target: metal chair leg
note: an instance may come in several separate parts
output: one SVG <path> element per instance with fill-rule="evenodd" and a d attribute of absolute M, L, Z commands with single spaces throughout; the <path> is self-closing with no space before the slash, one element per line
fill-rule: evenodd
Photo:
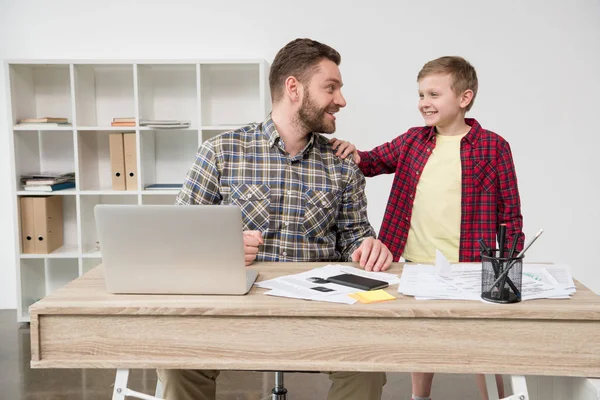
<path fill-rule="evenodd" d="M 284 373 L 280 371 L 276 372 L 275 373 L 275 386 L 272 390 L 272 393 L 271 400 L 287 400 L 287 389 L 285 389 L 284 384 Z"/>

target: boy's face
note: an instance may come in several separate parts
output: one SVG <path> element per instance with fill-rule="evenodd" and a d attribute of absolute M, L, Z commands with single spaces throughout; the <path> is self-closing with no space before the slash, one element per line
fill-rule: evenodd
<path fill-rule="evenodd" d="M 300 109 L 298 111 L 298 116 L 301 122 L 310 132 L 329 133 L 335 132 L 336 126 L 335 119 L 336 121 L 335 113 L 345 106 L 346 102 L 341 92 L 341 88 L 343 84 L 340 71 L 337 65 L 333 62 L 329 60 L 322 60 L 319 64 L 317 71 L 313 74 L 309 82 L 304 88 L 304 93 Z"/>
<path fill-rule="evenodd" d="M 456 94 L 452 89 L 452 78 L 450 74 L 432 74 L 425 77 L 418 81 L 419 91 L 419 99 L 418 108 L 422 115 L 427 126 L 437 126 L 442 127 L 449 126 L 453 123 L 464 118 L 465 110 L 466 105 L 461 105 L 461 96 Z"/>

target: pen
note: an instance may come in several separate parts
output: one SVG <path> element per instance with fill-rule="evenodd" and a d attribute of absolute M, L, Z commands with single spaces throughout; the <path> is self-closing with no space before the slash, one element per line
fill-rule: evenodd
<path fill-rule="evenodd" d="M 491 286 L 492 288 L 496 286 L 500 281 L 502 279 L 507 275 L 510 270 L 518 260 L 518 259 L 522 257 L 529 248 L 537 239 L 543 232 L 543 228 L 542 230 L 541 228 L 535 236 L 527 245 L 516 257 L 500 275 L 496 280 Z"/>
<path fill-rule="evenodd" d="M 510 252 L 508 256 L 508 258 L 512 258 L 516 249 L 517 244 L 521 234 L 520 232 L 517 232 L 514 237 Z"/>
<path fill-rule="evenodd" d="M 506 233 L 506 224 L 500 224 L 499 228 L 498 237 L 498 242 L 499 258 L 503 258 L 504 256 L 504 249 Z"/>
<path fill-rule="evenodd" d="M 489 257 L 490 257 L 492 265 L 494 272 L 494 279 L 497 279 L 500 272 L 500 267 L 494 258 L 491 250 L 486 244 L 482 237 L 481 239 L 478 240 L 480 247 L 485 254 Z"/>
<path fill-rule="evenodd" d="M 491 251 L 489 247 L 485 244 L 485 242 L 482 237 L 481 239 L 478 240 L 480 247 L 485 254 L 491 257 L 492 257 Z"/>

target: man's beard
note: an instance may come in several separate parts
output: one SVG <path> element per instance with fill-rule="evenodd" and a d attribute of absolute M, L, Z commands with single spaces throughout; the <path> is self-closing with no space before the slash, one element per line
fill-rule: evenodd
<path fill-rule="evenodd" d="M 330 119 L 325 115 L 328 108 L 320 108 L 316 103 L 307 90 L 305 91 L 306 95 L 303 100 L 301 108 L 298 113 L 298 118 L 299 122 L 308 132 L 325 133 L 334 133 L 336 128 L 335 120 Z M 334 112 L 338 112 L 337 108 L 330 108 L 329 111 Z"/>

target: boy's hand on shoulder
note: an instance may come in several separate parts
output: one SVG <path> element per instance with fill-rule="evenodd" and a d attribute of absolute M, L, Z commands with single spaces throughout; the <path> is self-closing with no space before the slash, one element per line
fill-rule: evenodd
<path fill-rule="evenodd" d="M 353 160 L 357 165 L 359 164 L 361 159 L 357 151 L 356 146 L 349 142 L 341 140 L 336 138 L 331 138 L 329 142 L 335 152 L 335 155 L 341 158 L 341 159 L 345 159 L 348 155 L 352 154 Z"/>
<path fill-rule="evenodd" d="M 390 266 L 393 260 L 393 256 L 390 250 L 378 239 L 370 237 L 362 241 L 358 249 L 356 249 L 352 255 L 352 261 L 357 262 L 367 271 L 371 271 L 378 272 L 387 270 Z"/>

